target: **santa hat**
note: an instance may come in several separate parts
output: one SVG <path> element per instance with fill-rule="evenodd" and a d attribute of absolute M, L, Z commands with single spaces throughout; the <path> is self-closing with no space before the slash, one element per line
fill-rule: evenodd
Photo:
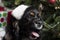
<path fill-rule="evenodd" d="M 16 18 L 18 20 L 20 20 L 23 15 L 25 11 L 29 6 L 25 5 L 20 5 L 12 11 L 12 16 Z"/>

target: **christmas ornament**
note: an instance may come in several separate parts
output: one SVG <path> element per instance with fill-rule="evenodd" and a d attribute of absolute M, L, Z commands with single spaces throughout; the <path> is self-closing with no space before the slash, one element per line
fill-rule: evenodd
<path fill-rule="evenodd" d="M 7 15 L 8 12 L 4 11 L 0 11 L 0 27 L 5 27 L 7 24 L 7 19 L 6 21 Z"/>
<path fill-rule="evenodd" d="M 0 11 L 4 11 L 4 7 L 1 7 L 0 5 Z"/>
<path fill-rule="evenodd" d="M 1 22 L 5 21 L 4 20 L 4 18 L 1 18 Z"/>
<path fill-rule="evenodd" d="M 56 0 L 49 0 L 47 1 L 51 4 L 55 4 L 56 2 Z"/>
<path fill-rule="evenodd" d="M 2 40 L 2 39 L 5 34 L 5 27 L 7 24 L 6 17 L 7 19 L 7 12 L 2 10 L 4 10 L 5 9 L 1 8 L 0 13 L 0 40 Z"/>

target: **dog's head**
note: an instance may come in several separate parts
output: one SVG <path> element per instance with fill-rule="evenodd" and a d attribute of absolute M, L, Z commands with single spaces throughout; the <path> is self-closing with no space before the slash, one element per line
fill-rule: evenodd
<path fill-rule="evenodd" d="M 32 7 L 30 7 L 27 9 L 26 10 L 23 16 L 27 21 L 27 24 L 31 23 L 33 25 L 33 29 L 34 28 L 38 30 L 42 29 L 43 25 L 43 22 L 39 12 L 36 8 Z M 26 23 L 25 22 L 25 24 L 26 24 Z"/>
<path fill-rule="evenodd" d="M 16 17 L 17 20 L 18 20 L 18 26 L 17 27 L 18 27 L 20 33 L 21 32 L 24 35 L 25 32 L 25 35 L 27 35 L 30 39 L 37 39 L 40 36 L 39 33 L 43 26 L 43 21 L 42 21 L 42 18 L 40 17 L 40 14 L 39 11 L 34 7 L 31 6 L 31 7 L 29 7 L 27 8 L 27 6 L 25 6 L 26 9 L 25 9 L 25 11 L 23 12 L 23 14 L 20 14 L 20 13 L 22 13 L 21 10 L 18 10 L 18 12 L 14 11 L 17 10 L 17 9 L 14 10 L 13 13 L 15 13 L 15 14 L 12 14 L 13 16 Z M 24 8 L 24 7 L 21 7 Z M 19 14 L 18 13 L 19 12 Z M 23 9 L 22 9 L 23 10 Z M 18 15 L 17 15 L 18 14 Z M 22 15 L 22 16 L 21 16 Z M 16 23 L 17 24 L 17 23 Z"/>

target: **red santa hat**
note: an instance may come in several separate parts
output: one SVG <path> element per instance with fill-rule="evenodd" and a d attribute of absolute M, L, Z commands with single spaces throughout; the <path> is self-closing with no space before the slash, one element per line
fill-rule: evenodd
<path fill-rule="evenodd" d="M 12 15 L 14 17 L 18 20 L 20 20 L 23 15 L 25 11 L 29 6 L 25 5 L 20 5 L 13 10 L 14 11 L 9 11 L 8 13 L 7 22 L 9 25 L 11 18 Z"/>

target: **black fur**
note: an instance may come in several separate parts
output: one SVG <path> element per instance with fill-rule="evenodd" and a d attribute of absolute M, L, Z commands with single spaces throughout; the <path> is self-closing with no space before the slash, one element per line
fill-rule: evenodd
<path fill-rule="evenodd" d="M 6 27 L 6 34 L 3 39 L 4 40 L 40 40 L 41 37 L 41 35 L 40 36 L 40 37 L 39 37 L 36 39 L 31 39 L 28 37 L 32 34 L 29 34 L 33 31 L 38 33 L 39 34 L 41 34 L 41 31 L 42 30 L 37 28 L 38 27 L 39 27 L 44 24 L 43 23 L 42 19 L 39 15 L 39 13 L 37 9 L 33 7 L 30 7 L 26 9 L 21 19 L 19 20 L 15 19 L 12 15 L 11 18 L 10 22 L 11 20 L 10 25 L 9 23 Z M 30 15 L 31 12 L 35 14 L 34 15 Z M 36 25 L 34 24 L 39 24 L 36 26 Z"/>

